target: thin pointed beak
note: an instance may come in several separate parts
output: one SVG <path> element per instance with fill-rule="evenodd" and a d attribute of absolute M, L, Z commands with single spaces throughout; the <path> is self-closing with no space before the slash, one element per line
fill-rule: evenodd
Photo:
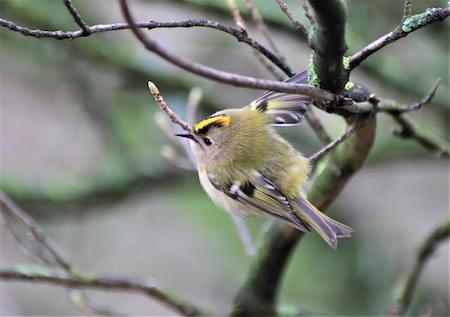
<path fill-rule="evenodd" d="M 192 134 L 186 133 L 188 134 L 175 134 L 175 136 L 180 137 L 186 138 L 192 140 L 197 143 L 199 143 L 199 142 Z"/>

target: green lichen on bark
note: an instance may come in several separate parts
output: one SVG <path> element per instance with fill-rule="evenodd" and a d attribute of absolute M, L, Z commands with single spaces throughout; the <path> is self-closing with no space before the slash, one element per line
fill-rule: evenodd
<path fill-rule="evenodd" d="M 438 8 L 428 8 L 424 13 L 418 14 L 412 16 L 406 19 L 405 20 L 402 24 L 401 28 L 404 32 L 408 33 L 414 30 L 419 26 L 425 24 L 427 20 L 437 12 L 441 9 Z"/>

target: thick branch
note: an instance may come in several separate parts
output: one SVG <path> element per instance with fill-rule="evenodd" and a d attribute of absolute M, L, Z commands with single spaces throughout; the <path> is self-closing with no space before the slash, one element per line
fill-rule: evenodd
<path fill-rule="evenodd" d="M 335 95 L 325 90 L 302 84 L 295 84 L 255 78 L 222 71 L 203 65 L 197 63 L 193 63 L 182 58 L 168 51 L 162 47 L 156 42 L 147 37 L 141 30 L 137 28 L 134 22 L 125 0 L 119 0 L 124 18 L 131 27 L 132 32 L 145 48 L 173 64 L 192 73 L 196 74 L 200 76 L 220 82 L 236 86 L 258 89 L 263 89 L 282 92 L 286 92 L 296 94 L 303 94 L 316 99 L 330 102 L 336 100 Z"/>
<path fill-rule="evenodd" d="M 407 18 L 393 31 L 386 34 L 368 45 L 358 52 L 352 55 L 349 64 L 350 70 L 356 67 L 367 58 L 384 47 L 394 42 L 423 27 L 436 22 L 442 21 L 450 15 L 450 5 L 445 8 L 429 8 L 424 12 Z"/>
<path fill-rule="evenodd" d="M 119 277 L 103 276 L 95 276 L 91 275 L 85 276 L 78 274 L 69 275 L 65 273 L 53 272 L 47 272 L 44 268 L 42 272 L 20 272 L 20 270 L 12 270 L 0 270 L 0 280 L 5 281 L 16 281 L 52 284 L 68 288 L 97 289 L 116 291 L 133 292 L 140 293 L 157 300 L 166 306 L 172 309 L 178 313 L 185 316 L 203 316 L 207 314 L 196 307 L 157 287 L 154 282 L 131 279 Z"/>
<path fill-rule="evenodd" d="M 340 0 L 309 0 L 310 5 L 314 11 L 317 23 L 316 24 L 310 40 L 312 49 L 314 50 L 313 57 L 313 68 L 319 82 L 321 88 L 337 93 L 343 89 L 347 79 L 347 73 L 344 68 L 343 61 L 343 57 L 346 50 L 345 35 L 346 11 L 344 3 Z"/>
<path fill-rule="evenodd" d="M 411 303 L 414 292 L 417 285 L 417 282 L 427 262 L 432 256 L 440 243 L 449 238 L 450 234 L 450 220 L 447 220 L 438 227 L 425 239 L 418 252 L 412 269 L 407 276 L 406 282 L 401 290 L 400 295 L 397 300 L 397 306 L 394 310 L 397 315 L 405 315 Z"/>
<path fill-rule="evenodd" d="M 159 21 L 151 20 L 143 22 L 137 22 L 135 23 L 138 28 L 154 29 L 159 28 L 182 28 L 201 27 L 213 29 L 226 33 L 234 37 L 240 42 L 245 43 L 263 55 L 274 64 L 278 66 L 284 72 L 290 76 L 295 75 L 285 62 L 263 45 L 249 37 L 245 31 L 222 24 L 216 21 L 197 19 L 186 19 L 178 21 Z M 97 33 L 106 32 L 129 29 L 131 27 L 126 23 L 101 24 L 89 26 L 89 35 L 82 30 L 72 31 L 49 31 L 36 29 L 32 29 L 17 25 L 13 22 L 0 18 L 0 26 L 19 33 L 25 36 L 29 36 L 37 38 L 51 38 L 61 40 L 69 39 L 71 40 Z"/>

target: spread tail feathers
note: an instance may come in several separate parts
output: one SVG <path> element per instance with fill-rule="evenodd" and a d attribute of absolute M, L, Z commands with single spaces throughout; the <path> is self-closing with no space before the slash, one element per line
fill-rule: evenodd
<path fill-rule="evenodd" d="M 299 216 L 321 236 L 325 241 L 330 246 L 335 249 L 337 248 L 337 239 L 339 238 L 350 237 L 353 230 L 349 227 L 329 217 L 321 212 L 310 203 L 306 200 L 298 197 L 295 201 L 296 205 L 300 212 Z"/>

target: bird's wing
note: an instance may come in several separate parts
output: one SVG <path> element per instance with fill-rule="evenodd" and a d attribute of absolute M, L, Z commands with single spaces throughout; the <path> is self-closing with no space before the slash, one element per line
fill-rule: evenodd
<path fill-rule="evenodd" d="M 271 117 L 272 123 L 274 125 L 286 126 L 298 124 L 303 120 L 304 114 L 312 100 L 309 96 L 294 94 L 290 94 L 268 91 L 250 104 L 251 108 L 258 111 L 264 112 Z M 285 81 L 291 83 L 299 83 L 306 84 L 308 81 L 308 77 L 307 70 L 292 77 Z"/>
<path fill-rule="evenodd" d="M 232 182 L 226 185 L 221 185 L 216 179 L 213 174 L 208 173 L 208 179 L 213 186 L 218 190 L 224 193 L 229 197 L 238 201 L 250 208 L 259 210 L 263 213 L 289 223 L 301 231 L 309 231 L 309 227 L 302 221 L 292 208 L 287 197 L 269 180 L 259 172 L 254 170 L 245 172 L 246 179 Z"/>

